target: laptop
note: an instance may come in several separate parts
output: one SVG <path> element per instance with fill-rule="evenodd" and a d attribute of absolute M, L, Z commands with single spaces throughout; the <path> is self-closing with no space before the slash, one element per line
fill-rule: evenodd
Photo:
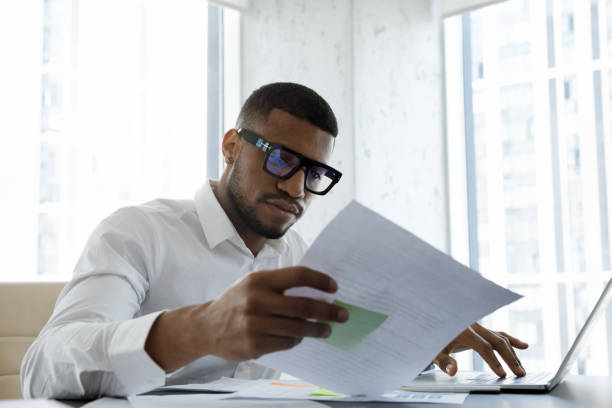
<path fill-rule="evenodd" d="M 500 378 L 493 373 L 485 372 L 458 372 L 455 376 L 451 377 L 439 370 L 431 370 L 422 373 L 401 389 L 409 391 L 436 392 L 468 392 L 472 391 L 483 392 L 500 392 L 506 390 L 549 392 L 562 381 L 576 359 L 585 343 L 590 332 L 603 313 L 612 295 L 612 279 L 610 279 L 597 302 L 563 360 L 556 373 L 537 372 L 529 373 L 525 376 Z"/>

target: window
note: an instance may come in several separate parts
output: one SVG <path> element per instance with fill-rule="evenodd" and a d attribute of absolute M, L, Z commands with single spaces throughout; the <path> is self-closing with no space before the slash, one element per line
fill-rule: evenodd
<path fill-rule="evenodd" d="M 42 4 L 39 48 L 27 52 L 38 52 L 40 89 L 39 100 L 40 131 L 35 141 L 24 137 L 0 139 L 1 149 L 13 148 L 16 143 L 27 146 L 28 153 L 38 158 L 34 165 L 20 169 L 29 173 L 23 178 L 34 195 L 13 197 L 25 203 L 14 218 L 32 221 L 37 239 L 13 242 L 14 253 L 4 258 L 0 280 L 68 279 L 90 233 L 99 221 L 121 206 L 138 204 L 158 197 L 191 198 L 207 176 L 217 177 L 219 169 L 219 139 L 224 129 L 224 109 L 234 109 L 238 102 L 238 70 L 223 72 L 224 61 L 235 63 L 239 12 L 198 0 L 172 1 L 123 0 L 119 1 L 71 0 L 45 0 Z M 16 170 L 9 163 L 0 163 L 0 171 L 8 173 Z M 12 7 L 29 8 L 14 1 Z M 224 44 L 228 45 L 228 52 L 224 54 Z M 4 231 L 6 242 L 10 231 Z M 227 36 L 230 44 L 222 40 Z"/>
<path fill-rule="evenodd" d="M 529 350 L 520 354 L 527 370 L 548 371 L 559 364 L 611 274 L 610 247 L 610 194 L 612 190 L 612 52 L 612 1 L 546 0 L 510 0 L 447 19 L 444 23 L 445 39 L 447 114 L 452 254 L 487 277 L 526 297 L 484 319 L 486 326 L 506 330 L 531 344 Z M 574 370 L 579 374 L 607 375 L 611 372 L 612 318 L 610 313 L 592 334 L 589 343 Z M 479 359 L 474 359 L 475 368 L 483 367 Z"/>

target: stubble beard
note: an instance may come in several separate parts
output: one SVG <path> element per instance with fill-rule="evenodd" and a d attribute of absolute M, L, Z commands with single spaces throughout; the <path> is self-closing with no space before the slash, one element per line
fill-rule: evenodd
<path fill-rule="evenodd" d="M 239 160 L 237 160 L 234 165 L 235 166 L 228 181 L 227 194 L 233 205 L 240 217 L 249 228 L 256 233 L 268 239 L 280 239 L 294 223 L 289 223 L 286 227 L 281 229 L 267 226 L 256 217 L 255 207 L 247 204 L 247 197 L 242 192 L 240 188 L 242 184 L 240 171 Z"/>

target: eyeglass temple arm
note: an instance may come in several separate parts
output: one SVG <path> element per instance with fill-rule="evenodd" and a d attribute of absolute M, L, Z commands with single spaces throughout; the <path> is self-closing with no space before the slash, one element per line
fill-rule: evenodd
<path fill-rule="evenodd" d="M 271 148 L 270 143 L 261 138 L 258 138 L 255 145 L 266 153 Z"/>

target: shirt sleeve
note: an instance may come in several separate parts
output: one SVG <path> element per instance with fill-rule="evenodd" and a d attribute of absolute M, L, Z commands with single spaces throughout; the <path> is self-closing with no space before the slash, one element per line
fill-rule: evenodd
<path fill-rule="evenodd" d="M 143 348 L 152 324 L 163 311 L 133 318 L 139 311 L 149 287 L 148 273 L 154 266 L 154 244 L 142 214 L 137 214 L 135 210 L 125 210 L 117 213 L 101 223 L 92 234 L 75 268 L 74 276 L 61 293 L 51 317 L 24 357 L 21 369 L 22 392 L 26 398 L 97 398 L 101 396 L 124 396 L 148 391 L 164 384 L 166 374 L 150 357 Z"/>

